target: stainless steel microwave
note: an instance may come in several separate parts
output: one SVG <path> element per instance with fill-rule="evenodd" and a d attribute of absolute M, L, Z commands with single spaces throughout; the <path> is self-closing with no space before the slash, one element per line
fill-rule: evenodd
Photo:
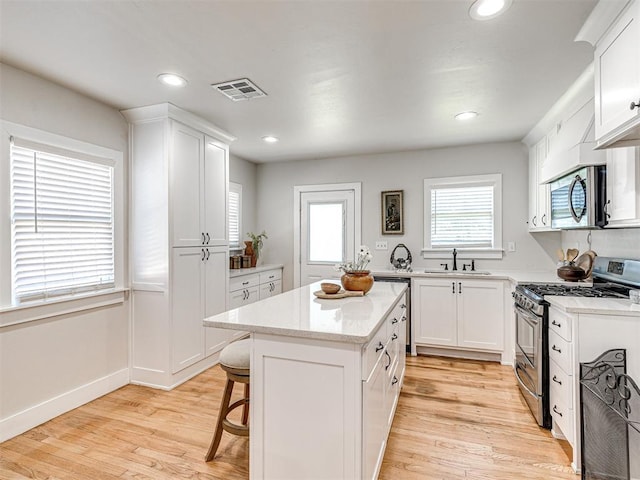
<path fill-rule="evenodd" d="M 584 167 L 551 183 L 550 187 L 551 197 L 551 228 L 566 229 L 603 227 L 607 224 L 606 205 L 606 165 Z"/>

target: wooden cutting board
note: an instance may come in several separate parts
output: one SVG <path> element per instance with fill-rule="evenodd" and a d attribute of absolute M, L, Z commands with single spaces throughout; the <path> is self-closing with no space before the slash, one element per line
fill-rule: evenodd
<path fill-rule="evenodd" d="M 354 297 L 363 296 L 365 292 L 359 291 L 351 291 L 341 290 L 337 293 L 333 294 L 329 294 L 321 290 L 313 292 L 315 296 L 322 299 L 339 299 L 349 297 Z"/>

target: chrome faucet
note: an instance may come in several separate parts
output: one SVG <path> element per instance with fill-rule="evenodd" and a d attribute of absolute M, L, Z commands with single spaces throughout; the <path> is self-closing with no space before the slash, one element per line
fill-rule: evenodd
<path fill-rule="evenodd" d="M 453 252 L 453 260 L 452 271 L 457 271 L 457 252 L 456 248 L 454 248 L 452 254 Z"/>

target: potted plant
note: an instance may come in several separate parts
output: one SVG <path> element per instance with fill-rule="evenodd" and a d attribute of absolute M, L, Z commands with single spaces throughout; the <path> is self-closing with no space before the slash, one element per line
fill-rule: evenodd
<path fill-rule="evenodd" d="M 342 285 L 345 290 L 356 291 L 363 291 L 365 295 L 373 286 L 374 279 L 369 270 L 366 268 L 372 259 L 372 255 L 370 249 L 365 245 L 361 245 L 355 260 L 351 262 L 341 263 L 335 266 L 336 270 L 344 272 L 341 278 Z"/>
<path fill-rule="evenodd" d="M 252 259 L 251 262 L 251 266 L 255 267 L 260 256 L 260 253 L 263 246 L 263 240 L 269 238 L 264 230 L 260 234 L 256 234 L 252 232 L 247 233 L 248 237 L 252 239 L 249 241 L 245 241 L 246 248 L 245 249 L 245 255 L 251 255 Z"/>

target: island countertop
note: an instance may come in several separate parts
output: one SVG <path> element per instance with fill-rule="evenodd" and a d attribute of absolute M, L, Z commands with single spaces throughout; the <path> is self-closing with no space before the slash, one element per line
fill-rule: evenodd
<path fill-rule="evenodd" d="M 375 282 L 372 288 L 365 296 L 336 299 L 319 299 L 313 293 L 320 290 L 320 281 L 309 285 L 291 290 L 275 296 L 216 315 L 204 319 L 205 326 L 293 337 L 325 340 L 361 344 L 367 343 L 406 289 L 406 285 L 399 283 Z"/>

